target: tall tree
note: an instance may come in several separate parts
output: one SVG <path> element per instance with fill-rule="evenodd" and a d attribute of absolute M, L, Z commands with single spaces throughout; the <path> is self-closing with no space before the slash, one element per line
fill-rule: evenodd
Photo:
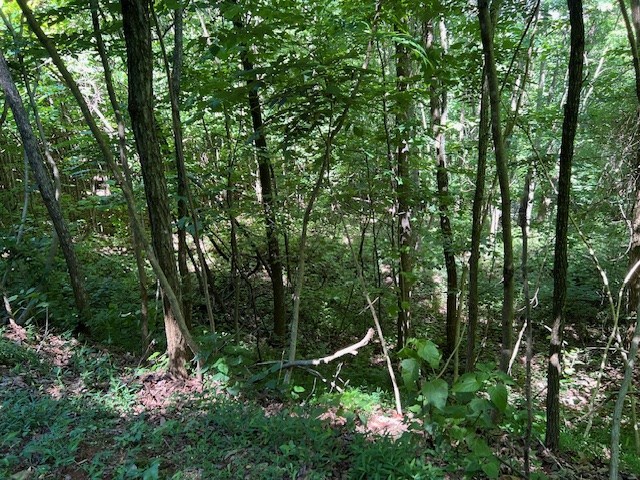
<path fill-rule="evenodd" d="M 485 64 L 481 81 L 480 115 L 478 131 L 478 155 L 477 159 L 474 196 L 472 210 L 472 219 L 471 242 L 469 264 L 468 321 L 465 371 L 470 372 L 475 368 L 476 350 L 476 335 L 479 313 L 479 302 L 478 285 L 480 266 L 480 248 L 482 232 L 482 213 L 485 200 L 486 167 L 490 125 L 489 118 L 489 102 L 486 69 Z"/>
<path fill-rule="evenodd" d="M 111 106 L 116 120 L 118 132 L 118 149 L 120 163 L 122 167 L 125 180 L 130 187 L 132 184 L 131 174 L 127 156 L 127 143 L 125 131 L 125 124 L 121 108 L 117 98 L 114 86 L 112 71 L 103 38 L 98 13 L 98 0 L 90 0 L 90 6 L 93 30 L 98 53 L 100 58 L 104 73 L 105 82 Z M 133 218 L 130 218 L 132 240 L 138 276 L 141 303 L 140 308 L 140 317 L 143 354 L 147 354 L 149 343 L 149 326 L 147 281 L 147 275 L 145 269 L 143 245 L 145 238 L 140 238 L 140 234 L 135 227 Z"/>
<path fill-rule="evenodd" d="M 562 361 L 562 347 L 565 318 L 568 261 L 567 256 L 567 245 L 571 183 L 571 173 L 575 138 L 577 129 L 583 73 L 584 40 L 584 29 L 582 0 L 567 0 L 571 30 L 570 37 L 570 53 L 568 71 L 568 86 L 564 114 L 559 164 L 555 252 L 553 275 L 554 281 L 551 336 L 547 375 L 547 386 L 546 409 L 547 414 L 545 444 L 551 451 L 557 451 L 559 446 L 560 428 L 560 405 L 559 396 Z"/>
<path fill-rule="evenodd" d="M 410 135 L 411 105 L 410 94 L 408 90 L 410 73 L 410 56 L 406 45 L 398 41 L 395 48 L 396 74 L 396 88 L 397 98 L 395 115 L 396 119 L 396 170 L 397 180 L 396 184 L 397 208 L 397 228 L 399 255 L 398 294 L 397 343 L 398 350 L 404 346 L 408 338 L 411 325 L 411 293 L 413 281 L 413 258 L 414 238 L 411 221 L 412 205 L 411 198 L 413 194 L 409 152 L 410 146 Z"/>
<path fill-rule="evenodd" d="M 180 283 L 173 245 L 168 192 L 154 112 L 153 79 L 153 57 L 151 36 L 150 1 L 121 0 L 121 6 L 127 53 L 127 63 L 129 86 L 128 107 L 141 166 L 151 230 L 153 248 L 159 263 L 176 297 L 180 300 Z M 178 377 L 186 377 L 186 363 L 191 356 L 184 336 L 179 327 L 174 308 L 164 295 L 164 324 L 170 361 L 169 373 Z"/>
<path fill-rule="evenodd" d="M 449 177 L 446 147 L 446 134 L 445 130 L 448 116 L 448 93 L 440 80 L 434 76 L 431 80 L 430 91 L 430 108 L 432 128 L 435 139 L 435 145 L 437 168 L 436 180 L 437 182 L 440 223 L 447 280 L 446 342 L 446 355 L 453 353 L 457 342 L 458 326 L 458 311 L 457 307 L 458 291 L 458 277 L 453 242 L 453 235 L 449 213 L 449 206 L 451 199 L 449 192 Z M 439 35 L 441 52 L 446 53 L 448 44 L 446 27 L 444 19 L 439 19 L 437 31 Z M 436 30 L 432 21 L 426 25 L 426 45 L 428 49 L 433 49 Z"/>
<path fill-rule="evenodd" d="M 249 56 L 249 50 L 245 45 L 240 52 L 241 61 L 248 91 L 248 102 L 251 116 L 259 179 L 268 253 L 267 261 L 272 285 L 273 301 L 273 330 L 276 337 L 282 339 L 286 332 L 286 311 L 282 261 L 280 250 L 276 218 L 276 209 L 277 205 L 273 178 L 271 157 L 269 152 L 263 118 L 257 78 L 253 63 Z M 241 20 L 235 20 L 234 25 L 237 31 L 241 32 L 245 26 Z"/>
<path fill-rule="evenodd" d="M 504 144 L 501 119 L 500 92 L 500 86 L 498 80 L 493 40 L 493 26 L 488 0 L 478 0 L 480 30 L 483 48 L 489 95 L 491 126 L 496 162 L 496 167 L 501 193 L 503 256 L 503 287 L 502 324 L 502 342 L 500 358 L 500 367 L 503 371 L 507 370 L 512 348 L 512 334 L 514 295 L 514 269 L 511 212 L 511 205 L 507 151 Z"/>
<path fill-rule="evenodd" d="M 22 142 L 25 155 L 34 174 L 39 190 L 56 232 L 64 255 L 79 316 L 79 328 L 87 329 L 86 323 L 90 316 L 88 299 L 81 270 L 75 251 L 73 241 L 63 216 L 62 210 L 50 177 L 38 148 L 37 140 L 30 124 L 21 98 L 13 80 L 7 63 L 2 52 L 0 52 L 0 86 L 4 93 L 5 99 L 12 111 Z"/>

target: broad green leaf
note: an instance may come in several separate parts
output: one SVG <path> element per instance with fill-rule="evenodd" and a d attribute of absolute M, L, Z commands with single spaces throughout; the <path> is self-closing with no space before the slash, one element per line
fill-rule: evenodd
<path fill-rule="evenodd" d="M 491 410 L 491 403 L 486 398 L 482 398 L 476 397 L 469 402 L 468 407 L 474 417 L 480 414 L 485 413 Z"/>
<path fill-rule="evenodd" d="M 402 376 L 405 386 L 411 390 L 415 390 L 415 385 L 419 377 L 419 362 L 413 358 L 409 358 L 401 361 L 401 368 Z"/>
<path fill-rule="evenodd" d="M 151 466 L 144 471 L 142 476 L 143 480 L 155 480 L 159 478 L 159 461 L 155 459 Z"/>
<path fill-rule="evenodd" d="M 482 384 L 479 382 L 475 373 L 466 373 L 460 377 L 453 386 L 452 391 L 455 393 L 460 393 L 464 392 L 469 393 L 475 393 L 481 388 Z"/>
<path fill-rule="evenodd" d="M 500 470 L 499 469 L 500 465 L 498 459 L 492 458 L 481 463 L 483 472 L 487 475 L 488 478 L 498 478 L 500 474 Z"/>
<path fill-rule="evenodd" d="M 491 387 L 488 391 L 491 400 L 494 405 L 500 412 L 504 413 L 506 409 L 507 405 L 508 397 L 508 393 L 504 384 L 498 384 L 493 387 Z"/>
<path fill-rule="evenodd" d="M 397 354 L 399 358 L 412 358 L 418 360 L 419 360 L 419 358 L 417 352 L 410 346 L 404 346 Z"/>
<path fill-rule="evenodd" d="M 469 448 L 475 456 L 486 457 L 492 457 L 493 453 L 486 441 L 475 434 L 472 433 L 466 437 L 466 442 Z"/>
<path fill-rule="evenodd" d="M 418 349 L 418 353 L 419 357 L 426 361 L 430 366 L 430 367 L 434 369 L 438 368 L 442 356 L 436 345 L 430 340 L 425 340 L 419 345 Z"/>
<path fill-rule="evenodd" d="M 425 405 L 432 405 L 439 409 L 443 409 L 446 405 L 448 394 L 448 386 L 447 382 L 441 379 L 435 379 L 425 384 L 422 389 L 422 393 Z"/>

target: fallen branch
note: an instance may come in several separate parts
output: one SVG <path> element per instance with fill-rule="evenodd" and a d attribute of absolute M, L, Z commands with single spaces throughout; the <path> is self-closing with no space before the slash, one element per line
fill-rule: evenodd
<path fill-rule="evenodd" d="M 261 365 L 279 363 L 278 370 L 296 367 L 304 367 L 315 366 L 323 364 L 327 364 L 336 359 L 348 354 L 355 355 L 357 354 L 359 349 L 367 345 L 371 340 L 375 332 L 373 328 L 370 328 L 364 338 L 358 342 L 352 345 L 337 351 L 330 355 L 315 359 L 301 360 L 297 360 L 286 362 L 263 362 L 258 365 Z"/>

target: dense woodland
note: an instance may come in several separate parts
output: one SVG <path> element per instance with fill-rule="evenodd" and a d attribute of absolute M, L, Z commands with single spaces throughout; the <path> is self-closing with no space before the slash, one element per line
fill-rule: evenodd
<path fill-rule="evenodd" d="M 640 470 L 634 363 L 640 338 L 636 315 L 640 294 L 640 0 L 480 0 L 474 1 L 204 0 L 0 0 L 0 290 L 3 300 L 0 310 L 0 476 L 7 478 L 633 478 Z"/>

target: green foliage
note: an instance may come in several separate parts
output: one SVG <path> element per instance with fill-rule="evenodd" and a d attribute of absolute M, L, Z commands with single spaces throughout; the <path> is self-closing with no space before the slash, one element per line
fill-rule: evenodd
<path fill-rule="evenodd" d="M 423 446 L 407 438 L 402 438 L 396 442 L 389 439 L 384 439 L 377 442 L 371 447 L 363 451 L 354 462 L 352 478 L 361 479 L 393 479 L 398 478 L 415 479 L 444 478 L 446 474 L 443 468 L 428 462 L 424 462 L 424 456 Z"/>
<path fill-rule="evenodd" d="M 410 339 L 406 348 L 398 353 L 402 356 L 409 357 L 401 362 L 402 377 L 409 392 L 416 392 L 416 385 L 422 383 L 419 391 L 413 395 L 416 403 L 408 408 L 424 416 L 424 430 L 446 449 L 446 445 L 465 445 L 465 473 L 472 474 L 482 472 L 490 478 L 498 478 L 500 464 L 484 437 L 486 433 L 499 428 L 500 422 L 512 416 L 508 401 L 508 392 L 507 385 L 512 383 L 510 378 L 497 370 L 494 364 L 479 364 L 476 371 L 463 374 L 450 387 L 447 381 L 432 374 L 424 377 L 418 374 L 428 365 L 431 370 L 439 366 L 441 355 L 435 344 L 427 340 Z"/>
<path fill-rule="evenodd" d="M 17 374 L 28 374 L 31 372 L 38 373 L 45 373 L 51 368 L 47 364 L 43 362 L 37 354 L 25 346 L 19 345 L 12 341 L 7 340 L 2 334 L 4 330 L 0 329 L 0 365 Z"/>

